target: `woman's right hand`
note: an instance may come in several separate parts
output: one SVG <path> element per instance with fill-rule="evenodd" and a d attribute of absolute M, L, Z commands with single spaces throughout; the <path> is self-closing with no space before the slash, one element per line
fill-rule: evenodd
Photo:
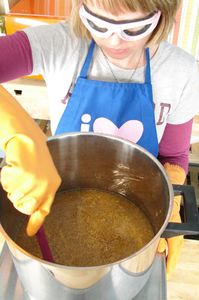
<path fill-rule="evenodd" d="M 8 197 L 16 209 L 25 214 L 30 215 L 29 221 L 27 227 L 27 234 L 30 236 L 34 235 L 39 229 L 43 223 L 46 217 L 49 213 L 54 199 L 55 194 L 61 182 L 61 180 L 52 159 L 46 143 L 46 137 L 36 123 L 17 102 L 6 90 L 0 87 L 0 146 L 5 152 L 6 158 L 6 162 L 1 171 L 1 183 L 3 188 L 7 193 Z"/>

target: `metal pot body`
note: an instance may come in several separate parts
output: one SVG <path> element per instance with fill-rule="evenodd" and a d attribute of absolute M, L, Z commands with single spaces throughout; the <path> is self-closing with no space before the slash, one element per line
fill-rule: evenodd
<path fill-rule="evenodd" d="M 62 182 L 59 191 L 78 188 L 93 188 L 116 192 L 126 197 L 143 210 L 151 222 L 155 235 L 153 239 L 139 251 L 124 259 L 108 265 L 92 267 L 70 267 L 47 262 L 34 256 L 23 249 L 23 245 L 18 245 L 16 238 L 17 223 L 23 218 L 27 217 L 16 211 L 6 197 L 5 192 L 1 191 L 0 216 L 2 230 L 12 254 L 15 265 L 22 282 L 25 287 L 32 296 L 42 300 L 49 299 L 54 292 L 59 299 L 123 299 L 109 293 L 115 293 L 116 285 L 119 289 L 117 296 L 126 291 L 126 284 L 130 280 L 130 299 L 138 293 L 146 282 L 150 274 L 160 237 L 167 225 L 171 213 L 173 194 L 173 189 L 161 164 L 153 156 L 140 146 L 119 138 L 91 133 L 75 133 L 53 137 L 47 142 L 56 166 L 62 178 Z M 33 286 L 32 276 L 40 280 Z M 92 290 L 95 294 L 95 298 L 85 297 L 85 293 L 93 297 Z M 83 296 L 86 298 L 77 298 Z"/>

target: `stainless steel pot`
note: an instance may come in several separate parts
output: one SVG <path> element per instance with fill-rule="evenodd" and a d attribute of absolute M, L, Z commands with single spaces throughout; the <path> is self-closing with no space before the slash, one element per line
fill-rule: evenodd
<path fill-rule="evenodd" d="M 0 212 L 1 230 L 6 239 L 13 257 L 14 262 L 20 278 L 26 290 L 36 299 L 42 300 L 61 299 L 101 299 L 105 300 L 120 299 L 126 294 L 125 300 L 133 298 L 141 289 L 149 278 L 159 240 L 167 225 L 171 214 L 173 197 L 173 189 L 161 164 L 153 156 L 140 146 L 119 138 L 91 133 L 74 133 L 52 137 L 48 142 L 49 149 L 62 179 L 62 183 L 58 192 L 73 188 L 96 188 L 116 192 L 130 199 L 143 210 L 150 220 L 155 234 L 154 238 L 139 251 L 124 259 L 108 265 L 92 267 L 70 267 L 47 262 L 35 256 L 23 249 L 23 245 L 18 245 L 16 238 L 17 226 L 21 222 L 28 218 L 15 210 L 7 199 L 5 192 L 1 191 Z M 127 288 L 126 281 L 130 282 Z M 34 277 L 35 283 L 33 283 L 32 277 Z M 25 224 L 23 230 L 25 231 Z"/>

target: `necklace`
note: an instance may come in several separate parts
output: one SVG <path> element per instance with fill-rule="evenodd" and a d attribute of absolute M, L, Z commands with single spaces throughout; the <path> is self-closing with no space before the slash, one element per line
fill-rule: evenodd
<path fill-rule="evenodd" d="M 118 79 L 114 73 L 114 72 L 110 64 L 108 59 L 104 53 L 100 47 L 100 49 L 105 59 L 107 65 L 113 77 L 116 82 L 121 83 L 122 81 Z M 130 77 L 127 82 L 130 82 L 132 79 L 137 69 L 141 59 L 143 52 L 142 50 L 141 52 L 135 68 L 130 76 Z"/>

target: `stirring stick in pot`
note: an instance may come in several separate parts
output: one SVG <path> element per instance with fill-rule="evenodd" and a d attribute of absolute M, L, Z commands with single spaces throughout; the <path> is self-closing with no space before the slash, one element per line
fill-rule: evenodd
<path fill-rule="evenodd" d="M 44 260 L 48 261 L 49 262 L 54 262 L 54 261 L 51 250 L 50 249 L 48 241 L 46 236 L 45 231 L 43 226 L 41 226 L 41 227 L 37 233 L 36 235 L 39 246 Z"/>

